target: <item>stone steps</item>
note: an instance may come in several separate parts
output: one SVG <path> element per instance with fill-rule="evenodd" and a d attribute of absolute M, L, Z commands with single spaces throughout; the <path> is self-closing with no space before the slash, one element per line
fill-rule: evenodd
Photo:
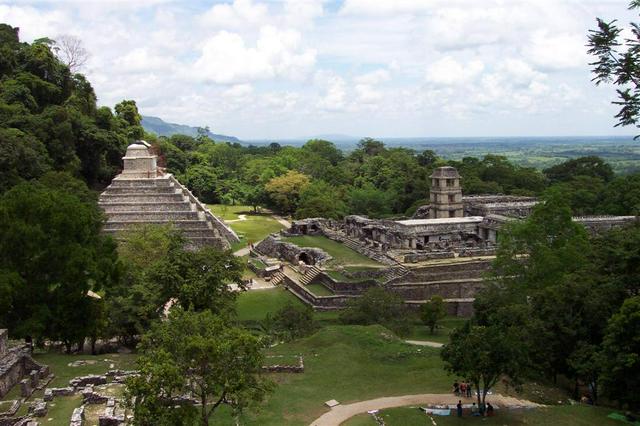
<path fill-rule="evenodd" d="M 300 278 L 300 283 L 303 285 L 307 285 L 313 281 L 320 273 L 321 271 L 316 266 L 312 266 L 311 268 L 307 270 L 307 273 Z"/>
<path fill-rule="evenodd" d="M 132 220 L 108 221 L 105 225 L 103 229 L 106 232 L 115 232 L 131 226 L 137 226 L 146 224 L 167 225 L 171 224 L 180 229 L 194 229 L 211 230 L 207 222 L 196 220 Z"/>
<path fill-rule="evenodd" d="M 107 223 L 114 222 L 137 220 L 149 222 L 150 221 L 160 221 L 167 220 L 171 221 L 184 220 L 198 220 L 199 218 L 198 212 L 194 211 L 130 211 L 128 212 L 116 212 L 108 213 L 108 218 Z"/>
<path fill-rule="evenodd" d="M 277 285 L 281 283 L 284 279 L 284 273 L 280 271 L 277 271 L 272 275 L 271 282 L 273 285 Z"/>
<path fill-rule="evenodd" d="M 113 202 L 122 202 L 141 203 L 156 202 L 160 203 L 165 202 L 178 202 L 185 201 L 185 197 L 176 191 L 175 193 L 163 193 L 159 194 L 147 193 L 139 193 L 119 194 L 103 193 L 99 199 L 99 204 Z"/>
<path fill-rule="evenodd" d="M 143 186 L 128 187 L 130 186 L 118 187 L 119 186 L 113 187 L 109 186 L 107 189 L 108 193 L 113 194 L 131 194 L 135 195 L 138 194 L 142 195 L 147 194 L 166 194 L 177 193 L 177 189 L 171 186 L 166 186 L 147 185 Z"/>
<path fill-rule="evenodd" d="M 108 188 L 125 187 L 152 187 L 150 186 L 159 187 L 172 187 L 174 186 L 171 181 L 167 178 L 159 178 L 152 180 L 144 178 L 139 178 L 135 179 L 114 179 Z"/>
<path fill-rule="evenodd" d="M 107 213 L 132 212 L 147 212 L 170 211 L 192 211 L 193 209 L 192 205 L 188 202 L 184 201 L 171 201 L 167 202 L 101 202 L 100 207 Z"/>

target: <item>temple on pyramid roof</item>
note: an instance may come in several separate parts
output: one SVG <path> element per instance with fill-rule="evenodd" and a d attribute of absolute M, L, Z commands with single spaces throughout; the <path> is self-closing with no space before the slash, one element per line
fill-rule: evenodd
<path fill-rule="evenodd" d="M 194 249 L 205 246 L 213 246 L 220 249 L 226 249 L 239 240 L 235 232 L 217 217 L 171 174 L 163 173 L 157 166 L 157 157 L 151 153 L 144 141 L 138 141 L 128 147 L 123 161 L 124 165 L 122 173 L 116 176 L 99 198 L 99 204 L 107 216 L 104 232 L 120 236 L 133 226 L 144 224 L 172 224 L 182 232 L 187 241 L 187 247 Z"/>

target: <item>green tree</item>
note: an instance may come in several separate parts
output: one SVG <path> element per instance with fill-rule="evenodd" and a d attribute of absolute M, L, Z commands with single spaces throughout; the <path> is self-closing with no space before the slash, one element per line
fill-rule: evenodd
<path fill-rule="evenodd" d="M 38 183 L 31 182 L 17 185 L 3 195 L 0 201 L 0 269 L 4 276 L 0 282 L 10 286 L 11 309 L 0 314 L 3 325 L 12 329 L 16 336 L 32 336 L 38 339 L 49 338 L 63 341 L 69 351 L 73 343 L 79 342 L 89 335 L 91 302 L 87 296 L 88 290 L 98 291 L 102 287 L 110 287 L 119 280 L 115 243 L 111 239 L 100 234 L 102 221 L 96 204 L 83 203 L 79 198 L 67 192 L 46 187 Z"/>
<path fill-rule="evenodd" d="M 623 29 L 618 26 L 615 21 L 607 22 L 598 17 L 597 22 L 598 28 L 589 32 L 588 52 L 597 59 L 592 64 L 593 81 L 598 85 L 604 83 L 611 83 L 620 88 L 616 89 L 618 100 L 612 103 L 620 106 L 620 110 L 615 116 L 618 120 L 617 126 L 637 126 L 640 115 L 640 53 L 638 47 L 640 40 L 640 25 L 636 23 L 631 23 L 630 39 L 624 39 L 622 34 Z M 629 5 L 629 10 L 638 9 L 640 5 L 639 0 L 632 0 Z"/>
<path fill-rule="evenodd" d="M 338 219 L 342 218 L 347 213 L 347 208 L 345 204 L 342 200 L 342 196 L 337 188 L 331 186 L 323 181 L 315 181 L 306 187 L 301 194 L 298 207 L 295 213 L 295 218 L 321 217 L 325 218 Z"/>
<path fill-rule="evenodd" d="M 346 308 L 340 312 L 340 321 L 346 324 L 358 324 L 362 325 L 379 324 L 388 328 L 400 335 L 406 335 L 410 331 L 409 316 L 403 301 L 398 295 L 383 288 L 375 286 L 369 289 L 360 297 L 350 300 Z"/>
<path fill-rule="evenodd" d="M 422 306 L 421 311 L 421 318 L 424 324 L 430 329 L 430 333 L 434 334 L 435 329 L 439 321 L 446 316 L 446 310 L 444 305 L 444 301 L 442 297 L 438 295 L 435 295 L 430 298 L 430 300 Z"/>
<path fill-rule="evenodd" d="M 569 181 L 573 179 L 577 176 L 586 176 L 600 179 L 605 182 L 609 181 L 614 178 L 614 173 L 610 165 L 601 158 L 596 156 L 587 156 L 569 160 L 546 169 L 543 172 L 552 183 Z"/>
<path fill-rule="evenodd" d="M 283 212 L 289 214 L 294 212 L 298 205 L 299 199 L 301 194 L 310 182 L 309 177 L 294 170 L 290 170 L 284 175 L 273 178 L 266 183 L 265 189 L 278 208 Z"/>
<path fill-rule="evenodd" d="M 313 315 L 313 310 L 307 306 L 295 306 L 291 303 L 288 303 L 275 314 L 273 318 L 273 326 L 276 331 L 287 340 L 291 340 L 306 336 L 312 333 L 315 329 L 315 325 Z"/>
<path fill-rule="evenodd" d="M 223 404 L 229 405 L 236 415 L 249 404 L 262 400 L 272 385 L 260 375 L 263 361 L 262 346 L 259 340 L 243 329 L 231 326 L 207 310 L 199 313 L 174 309 L 168 321 L 156 323 L 143 338 L 140 347 L 142 354 L 138 361 L 140 375 L 127 382 L 127 400 L 134 410 L 134 425 L 189 425 L 194 418 L 194 411 L 199 411 L 200 425 L 207 426 L 216 409 Z M 185 394 L 192 394 L 200 404 L 197 408 L 192 405 L 177 405 L 173 400 Z"/>
<path fill-rule="evenodd" d="M 381 217 L 391 213 L 391 199 L 392 197 L 390 193 L 377 189 L 372 184 L 368 184 L 360 188 L 354 188 L 350 190 L 347 197 L 349 206 L 349 212 L 352 214 L 366 215 L 372 217 Z"/>
<path fill-rule="evenodd" d="M 508 376 L 515 383 L 527 368 L 527 354 L 526 347 L 521 340 L 521 336 L 517 329 L 509 328 L 479 326 L 468 324 L 464 327 L 455 330 L 450 337 L 450 343 L 444 346 L 441 352 L 441 357 L 445 363 L 445 368 L 453 374 L 463 377 L 471 382 L 477 391 L 477 401 L 479 407 L 484 407 L 487 393 L 498 381 L 504 375 Z"/>
<path fill-rule="evenodd" d="M 640 331 L 640 296 L 635 296 L 627 299 L 617 313 L 610 318 L 604 339 L 601 360 L 602 366 L 600 379 L 601 378 L 604 394 L 612 399 L 628 405 L 630 409 L 635 411 L 640 409 L 640 395 L 637 391 L 640 386 Z"/>
<path fill-rule="evenodd" d="M 17 183 L 22 179 L 28 180 L 40 177 L 50 168 L 50 159 L 44 146 L 39 140 L 17 129 L 4 129 L 0 128 L 0 171 L 0 193 L 5 191 Z"/>

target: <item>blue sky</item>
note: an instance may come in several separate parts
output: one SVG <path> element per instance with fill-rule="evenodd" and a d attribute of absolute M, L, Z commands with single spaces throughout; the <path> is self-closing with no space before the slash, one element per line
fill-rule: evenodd
<path fill-rule="evenodd" d="M 24 41 L 70 33 L 82 39 L 91 56 L 83 71 L 92 81 L 101 105 L 112 106 L 122 99 L 136 99 L 142 114 L 158 116 L 168 121 L 210 127 L 214 132 L 234 135 L 244 139 L 294 138 L 323 134 L 386 137 L 453 136 L 582 135 L 634 134 L 634 129 L 614 129 L 613 87 L 592 85 L 585 45 L 588 30 L 595 27 L 595 16 L 627 23 L 639 17 L 626 9 L 628 1 L 560 0 L 290 0 L 262 2 L 257 0 L 209 1 L 136 0 L 90 1 L 12 1 L 0 0 L 0 21 L 19 27 Z"/>

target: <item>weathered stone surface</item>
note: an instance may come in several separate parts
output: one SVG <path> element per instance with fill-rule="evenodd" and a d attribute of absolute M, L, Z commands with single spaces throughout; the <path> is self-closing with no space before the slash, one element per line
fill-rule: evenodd
<path fill-rule="evenodd" d="M 284 259 L 296 265 L 301 261 L 308 264 L 321 265 L 332 259 L 332 257 L 321 249 L 308 247 L 300 247 L 294 244 L 282 241 L 278 236 L 270 235 L 259 243 L 255 248 L 258 252 L 267 256 Z"/>
<path fill-rule="evenodd" d="M 86 375 L 88 376 L 77 377 L 69 381 L 69 385 L 75 388 L 84 387 L 89 384 L 94 385 L 99 385 L 107 383 L 107 377 L 103 375 Z"/>
<path fill-rule="evenodd" d="M 83 426 L 84 424 L 85 416 L 84 412 L 85 408 L 84 406 L 80 406 L 82 407 L 75 408 L 72 414 L 70 422 L 70 426 Z"/>
<path fill-rule="evenodd" d="M 67 396 L 73 394 L 74 390 L 72 387 L 66 387 L 62 388 L 48 388 L 50 389 L 53 396 Z"/>
<path fill-rule="evenodd" d="M 47 402 L 43 400 L 35 400 L 33 404 L 31 406 L 29 410 L 29 411 L 33 416 L 38 417 L 44 417 L 47 413 L 48 409 L 47 406 Z"/>
<path fill-rule="evenodd" d="M 21 396 L 24 397 L 29 397 L 33 392 L 33 388 L 32 388 L 30 379 L 26 378 L 20 381 L 21 392 Z"/>
<path fill-rule="evenodd" d="M 298 356 L 298 360 L 297 364 L 277 364 L 262 366 L 262 370 L 266 372 L 275 372 L 298 373 L 304 373 L 304 362 L 302 356 Z M 271 356 L 270 358 L 278 358 L 278 356 Z"/>
<path fill-rule="evenodd" d="M 30 348 L 26 343 L 9 348 L 6 340 L 7 336 L 6 332 L 0 334 L 0 342 L 5 339 L 0 345 L 4 344 L 4 352 L 0 354 L 0 398 L 4 396 L 14 386 L 20 383 L 21 389 L 21 393 L 24 392 L 24 396 L 30 395 L 38 384 L 38 379 L 44 377 L 41 372 L 47 368 L 33 360 L 30 355 Z M 28 383 L 22 384 L 21 380 L 25 379 Z M 36 372 L 32 377 L 30 372 L 35 370 Z"/>
<path fill-rule="evenodd" d="M 6 329 L 0 329 L 0 358 L 7 352 L 8 346 L 8 330 Z"/>

